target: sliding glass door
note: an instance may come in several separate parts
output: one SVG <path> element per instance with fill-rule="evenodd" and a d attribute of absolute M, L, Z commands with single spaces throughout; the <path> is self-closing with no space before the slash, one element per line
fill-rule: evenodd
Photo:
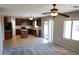
<path fill-rule="evenodd" d="M 48 23 L 49 25 L 48 21 L 44 21 L 44 38 L 47 39 L 48 39 Z"/>
<path fill-rule="evenodd" d="M 45 20 L 44 23 L 44 38 L 50 41 L 54 40 L 53 39 L 53 28 L 54 24 L 53 20 L 49 19 L 51 20 Z"/>

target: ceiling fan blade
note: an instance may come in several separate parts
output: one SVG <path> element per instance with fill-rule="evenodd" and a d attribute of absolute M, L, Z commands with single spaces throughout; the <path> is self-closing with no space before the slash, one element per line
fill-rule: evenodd
<path fill-rule="evenodd" d="M 44 12 L 46 13 L 41 13 L 44 14 L 50 14 L 52 12 Z"/>
<path fill-rule="evenodd" d="M 58 14 L 61 15 L 68 18 L 71 16 L 61 13 Z"/>

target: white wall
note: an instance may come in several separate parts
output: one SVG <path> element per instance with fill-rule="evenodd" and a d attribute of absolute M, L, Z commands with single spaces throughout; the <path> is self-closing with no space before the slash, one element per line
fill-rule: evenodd
<path fill-rule="evenodd" d="M 4 36 L 4 32 L 3 29 L 4 29 L 3 26 L 4 28 L 3 19 L 0 15 L 0 54 L 2 54 L 3 48 L 3 44 Z"/>
<path fill-rule="evenodd" d="M 68 20 L 68 19 L 62 16 L 57 16 L 55 19 L 51 17 L 45 17 L 44 20 L 46 19 L 50 19 L 50 18 L 54 19 L 54 28 L 53 41 L 55 43 L 61 45 L 65 47 L 73 50 L 79 52 L 79 41 L 70 40 L 66 39 L 63 38 L 63 31 L 64 27 L 63 29 L 64 25 L 64 20 Z M 69 15 L 76 18 L 79 18 L 79 12 L 78 11 L 76 12 L 66 13 Z M 43 18 L 42 21 L 43 23 Z M 43 24 L 42 23 L 42 25 L 43 25 Z M 43 30 L 43 29 L 42 28 L 42 30 Z"/>
<path fill-rule="evenodd" d="M 13 17 L 9 16 L 8 18 L 8 22 L 11 22 L 12 24 L 12 37 L 13 39 L 16 35 L 16 26 L 15 17 Z"/>
<path fill-rule="evenodd" d="M 13 17 L 11 17 L 12 27 L 12 36 L 15 37 L 16 35 L 16 25 L 15 18 Z"/>

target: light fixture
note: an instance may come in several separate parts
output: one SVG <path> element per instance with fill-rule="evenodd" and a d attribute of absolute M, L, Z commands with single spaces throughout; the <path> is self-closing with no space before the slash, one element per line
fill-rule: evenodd
<path fill-rule="evenodd" d="M 33 20 L 33 17 L 30 17 L 29 20 Z"/>
<path fill-rule="evenodd" d="M 55 13 L 53 12 L 49 15 L 54 16 L 58 16 L 58 13 L 56 11 Z"/>

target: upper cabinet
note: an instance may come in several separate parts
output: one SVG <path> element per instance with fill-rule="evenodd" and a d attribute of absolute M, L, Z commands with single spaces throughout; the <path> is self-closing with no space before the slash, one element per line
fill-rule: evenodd
<path fill-rule="evenodd" d="M 16 25 L 23 25 L 21 24 L 25 23 L 30 26 L 34 25 L 33 24 L 33 20 L 25 19 L 20 18 L 16 18 Z"/>
<path fill-rule="evenodd" d="M 8 22 L 8 17 L 6 16 L 4 16 L 4 24 L 5 26 Z"/>
<path fill-rule="evenodd" d="M 35 20 L 36 19 L 32 20 L 20 18 L 16 18 L 16 25 L 23 25 L 21 24 L 25 23 L 29 26 L 34 26 Z M 37 26 L 41 27 L 41 18 L 37 18 L 36 20 L 37 22 Z"/>
<path fill-rule="evenodd" d="M 40 26 L 41 28 L 41 18 L 38 18 L 37 21 L 37 26 Z"/>
<path fill-rule="evenodd" d="M 21 19 L 17 18 L 16 19 L 16 25 L 21 25 L 22 21 L 21 23 Z"/>

